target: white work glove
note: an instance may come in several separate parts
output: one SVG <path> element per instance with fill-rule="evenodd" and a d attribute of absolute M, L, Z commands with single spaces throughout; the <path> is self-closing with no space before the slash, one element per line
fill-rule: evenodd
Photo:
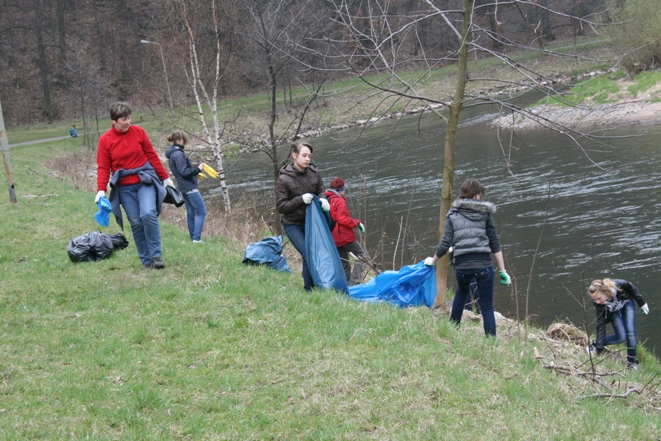
<path fill-rule="evenodd" d="M 435 264 L 433 257 L 427 257 L 424 261 L 424 265 L 427 266 L 434 266 Z"/>
<path fill-rule="evenodd" d="M 170 177 L 168 178 L 163 181 L 163 184 L 165 187 L 170 186 L 174 187 L 174 184 Z"/>
<path fill-rule="evenodd" d="M 323 198 L 320 198 L 321 207 L 323 211 L 328 212 L 330 211 L 330 206 L 329 201 Z"/>
<path fill-rule="evenodd" d="M 106 195 L 105 191 L 98 191 L 95 197 L 94 203 L 97 204 L 100 199 Z"/>
<path fill-rule="evenodd" d="M 306 205 L 311 203 L 312 200 L 314 195 L 310 193 L 306 193 L 302 195 L 302 197 L 303 201 Z"/>
<path fill-rule="evenodd" d="M 643 314 L 648 315 L 649 311 L 649 307 L 647 303 L 645 303 L 641 308 L 641 312 L 642 310 Z"/>
<path fill-rule="evenodd" d="M 511 279 L 510 277 L 505 270 L 501 270 L 499 271 L 500 277 L 500 281 L 501 285 L 506 286 L 510 286 L 511 284 Z"/>

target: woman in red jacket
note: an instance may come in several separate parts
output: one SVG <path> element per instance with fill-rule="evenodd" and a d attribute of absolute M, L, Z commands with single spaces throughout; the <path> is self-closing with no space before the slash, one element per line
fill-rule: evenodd
<path fill-rule="evenodd" d="M 109 198 L 113 213 L 123 230 L 123 223 L 120 205 L 123 207 L 130 224 L 139 257 L 145 268 L 161 269 L 165 267 L 162 255 L 160 228 L 158 221 L 161 205 L 165 197 L 165 186 L 174 186 L 145 131 L 140 127 L 131 125 L 131 106 L 123 101 L 111 104 L 110 112 L 112 127 L 99 138 L 97 156 L 97 192 L 95 203 L 104 195 L 109 182 L 111 187 Z"/>
<path fill-rule="evenodd" d="M 349 286 L 360 284 L 363 276 L 364 264 L 360 259 L 365 257 L 365 252 L 357 240 L 354 230 L 357 226 L 363 235 L 365 230 L 363 225 L 360 220 L 351 218 L 350 213 L 347 207 L 345 195 L 346 188 L 346 184 L 344 180 L 340 178 L 336 178 L 331 182 L 330 189 L 325 192 L 330 202 L 330 212 L 332 219 L 336 221 L 335 225 L 332 231 L 333 238 L 339 253 L 347 281 Z M 352 253 L 357 258 L 352 270 L 348 253 Z"/>

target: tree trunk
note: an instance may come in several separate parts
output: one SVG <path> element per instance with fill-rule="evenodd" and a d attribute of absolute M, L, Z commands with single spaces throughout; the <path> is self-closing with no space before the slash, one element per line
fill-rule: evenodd
<path fill-rule="evenodd" d="M 40 72 L 43 98 L 43 114 L 50 123 L 55 119 L 55 112 L 53 106 L 51 92 L 49 82 L 49 76 L 48 67 L 45 50 L 45 45 L 43 37 L 43 12 L 40 0 L 33 0 L 34 12 L 35 14 L 34 29 L 37 41 L 38 65 Z"/>
<path fill-rule="evenodd" d="M 443 176 L 441 195 L 441 204 L 439 224 L 439 240 L 443 237 L 445 224 L 452 201 L 452 193 L 455 167 L 454 160 L 456 136 L 460 113 L 461 113 L 467 80 L 468 43 L 470 36 L 470 20 L 473 0 L 463 0 L 461 40 L 457 64 L 457 80 L 455 93 L 450 106 L 450 112 L 445 137 Z M 446 309 L 448 269 L 448 257 L 447 253 L 438 262 L 436 266 L 436 274 L 437 292 L 434 304 L 434 308 Z"/>
<path fill-rule="evenodd" d="M 67 65 L 66 38 L 65 15 L 65 11 L 69 0 L 57 0 L 57 11 L 58 33 L 58 39 L 59 59 L 61 76 L 63 83 L 68 84 L 67 71 L 66 67 Z"/>
<path fill-rule="evenodd" d="M 270 142 L 271 146 L 271 158 L 274 176 L 274 194 L 275 192 L 275 188 L 279 175 L 279 164 L 277 152 L 277 142 L 275 134 L 275 125 L 277 117 L 277 82 L 276 73 L 272 61 L 270 50 L 268 46 L 266 46 L 267 71 L 270 105 L 270 112 L 268 124 Z M 283 234 L 280 222 L 280 216 L 276 206 L 275 211 L 275 230 L 276 234 L 281 235 Z"/>
<path fill-rule="evenodd" d="M 549 5 L 548 4 L 548 0 L 542 0 L 541 3 L 542 8 L 541 11 L 542 30 L 543 36 L 548 42 L 555 40 L 556 38 L 553 32 L 550 20 L 550 13 L 548 9 Z"/>

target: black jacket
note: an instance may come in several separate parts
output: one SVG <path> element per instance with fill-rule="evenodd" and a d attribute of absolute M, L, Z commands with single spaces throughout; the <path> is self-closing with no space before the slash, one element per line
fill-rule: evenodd
<path fill-rule="evenodd" d="M 184 147 L 178 144 L 174 144 L 166 149 L 165 155 L 169 160 L 169 167 L 176 180 L 177 187 L 182 194 L 185 194 L 190 191 L 198 188 L 198 178 L 197 176 L 200 172 L 200 168 L 195 166 L 184 152 Z"/>
<path fill-rule="evenodd" d="M 276 203 L 278 211 L 281 215 L 281 220 L 283 225 L 295 224 L 298 225 L 305 225 L 306 204 L 303 202 L 302 195 L 306 193 L 311 193 L 325 199 L 325 191 L 322 179 L 315 166 L 311 164 L 301 173 L 293 164 L 289 163 L 280 169 L 280 175 L 275 185 Z"/>
<path fill-rule="evenodd" d="M 606 305 L 594 303 L 596 309 L 597 331 L 596 345 L 597 353 L 601 353 L 605 345 L 606 331 L 606 324 L 611 321 L 613 314 L 619 313 L 619 311 L 611 311 Z M 646 304 L 646 303 L 639 291 L 632 283 L 622 279 L 612 279 L 618 289 L 614 299 L 621 301 L 629 300 L 634 301 L 641 307 Z"/>

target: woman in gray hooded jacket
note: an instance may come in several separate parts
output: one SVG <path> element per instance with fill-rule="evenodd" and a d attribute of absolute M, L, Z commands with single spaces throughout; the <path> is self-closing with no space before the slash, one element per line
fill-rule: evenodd
<path fill-rule="evenodd" d="M 451 314 L 451 321 L 460 324 L 465 304 L 470 300 L 470 284 L 472 279 L 476 279 L 479 292 L 478 303 L 482 314 L 485 335 L 496 336 L 496 327 L 493 304 L 493 294 L 494 270 L 491 260 L 491 253 L 495 257 L 499 268 L 501 284 L 508 286 L 512 283 L 506 271 L 499 238 L 492 215 L 496 212 L 496 207 L 493 203 L 481 200 L 485 195 L 484 187 L 475 179 L 468 179 L 462 183 L 459 198 L 454 201 L 447 217 L 444 234 L 434 256 L 425 259 L 425 265 L 432 266 L 453 246 L 455 274 L 458 286 L 454 297 Z"/>

